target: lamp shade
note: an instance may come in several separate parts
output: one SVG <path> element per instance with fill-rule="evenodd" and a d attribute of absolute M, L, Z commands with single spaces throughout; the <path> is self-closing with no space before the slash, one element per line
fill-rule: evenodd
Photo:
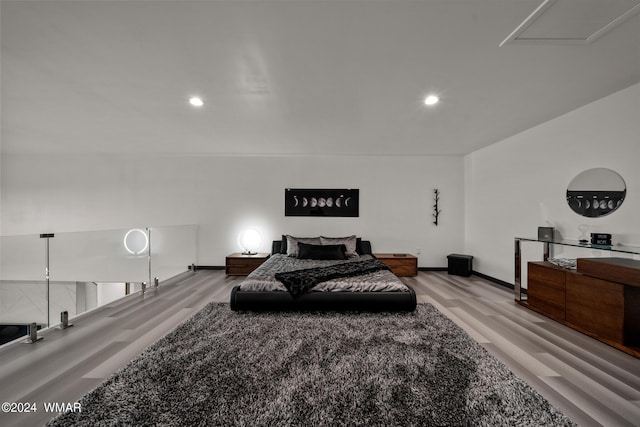
<path fill-rule="evenodd" d="M 240 246 L 243 250 L 243 254 L 248 255 L 256 254 L 262 243 L 262 237 L 261 233 L 257 230 L 253 228 L 248 228 L 241 233 L 238 240 Z"/>

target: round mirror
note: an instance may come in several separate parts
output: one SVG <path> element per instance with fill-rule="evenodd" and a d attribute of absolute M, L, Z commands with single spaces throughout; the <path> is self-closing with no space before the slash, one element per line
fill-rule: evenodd
<path fill-rule="evenodd" d="M 593 168 L 585 171 L 577 175 L 570 183 L 567 190 L 567 201 L 572 210 L 580 215 L 587 217 L 599 217 L 607 215 L 616 210 L 623 203 L 626 193 L 626 186 L 624 181 L 621 176 L 614 171 L 604 168 Z"/>

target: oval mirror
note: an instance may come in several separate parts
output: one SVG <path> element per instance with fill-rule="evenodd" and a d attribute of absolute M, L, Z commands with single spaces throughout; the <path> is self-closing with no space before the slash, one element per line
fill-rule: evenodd
<path fill-rule="evenodd" d="M 626 193 L 626 186 L 624 181 L 620 175 L 612 170 L 604 168 L 594 168 L 582 172 L 575 177 L 570 183 L 567 189 L 567 201 L 572 210 L 580 215 L 587 217 L 599 217 L 607 215 L 615 211 L 623 203 Z"/>

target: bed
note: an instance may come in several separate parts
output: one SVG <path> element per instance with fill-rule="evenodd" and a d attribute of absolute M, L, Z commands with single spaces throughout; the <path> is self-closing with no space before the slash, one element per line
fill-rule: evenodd
<path fill-rule="evenodd" d="M 238 311 L 412 311 L 416 309 L 416 296 L 414 291 L 403 282 L 373 256 L 370 242 L 353 236 L 342 238 L 319 237 L 305 238 L 283 236 L 282 240 L 273 241 L 271 254 L 268 260 L 247 276 L 243 282 L 232 289 L 230 300 L 231 310 Z"/>

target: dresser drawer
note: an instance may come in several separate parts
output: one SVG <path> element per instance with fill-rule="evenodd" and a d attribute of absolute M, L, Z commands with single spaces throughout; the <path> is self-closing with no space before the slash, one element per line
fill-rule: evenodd
<path fill-rule="evenodd" d="M 565 320 L 566 303 L 565 282 L 566 272 L 556 267 L 546 263 L 530 262 L 528 265 L 528 270 L 527 301 L 529 305 L 543 312 L 550 317 L 559 320 Z"/>
<path fill-rule="evenodd" d="M 566 320 L 571 324 L 589 332 L 600 338 L 611 340 L 617 343 L 624 344 L 625 310 L 625 289 L 623 285 L 580 274 L 567 274 L 566 289 Z"/>

